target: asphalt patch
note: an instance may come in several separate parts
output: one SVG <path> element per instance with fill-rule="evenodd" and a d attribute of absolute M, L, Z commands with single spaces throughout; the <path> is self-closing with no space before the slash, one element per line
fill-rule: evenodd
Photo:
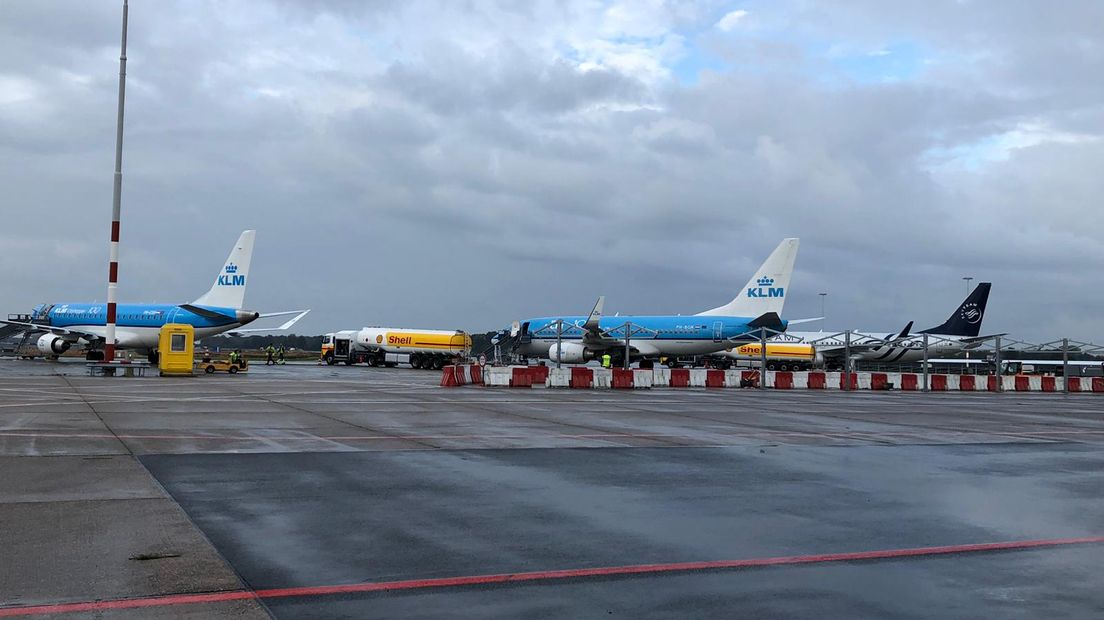
<path fill-rule="evenodd" d="M 1104 480 L 1096 474 L 1104 464 L 1104 451 L 1093 445 L 1066 444 L 857 447 L 548 449 L 342 453 L 149 455 L 140 458 L 252 589 L 265 589 L 640 564 L 734 559 L 1094 535 L 1104 532 Z M 723 615 L 958 617 L 1054 615 L 1055 606 L 1073 616 L 1092 616 L 1104 609 L 1097 573 L 1100 547 L 976 555 L 655 576 L 269 600 L 266 604 L 277 617 L 339 616 L 368 617 L 577 617 L 603 614 L 633 617 L 699 617 Z"/>

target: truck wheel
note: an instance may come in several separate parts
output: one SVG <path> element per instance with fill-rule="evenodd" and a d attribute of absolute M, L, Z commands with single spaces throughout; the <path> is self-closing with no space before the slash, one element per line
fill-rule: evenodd
<path fill-rule="evenodd" d="M 215 372 L 215 368 L 213 365 L 209 365 L 204 368 L 206 374 L 212 374 Z"/>
<path fill-rule="evenodd" d="M 422 366 L 422 358 L 420 354 L 412 354 L 409 358 L 409 362 L 412 368 L 416 369 L 420 369 Z"/>
<path fill-rule="evenodd" d="M 324 360 L 326 364 L 331 366 L 335 364 L 336 362 L 332 353 L 328 353 L 325 357 Z"/>

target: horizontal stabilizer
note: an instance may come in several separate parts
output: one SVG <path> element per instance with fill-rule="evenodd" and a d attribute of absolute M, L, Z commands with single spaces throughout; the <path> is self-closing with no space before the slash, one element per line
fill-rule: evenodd
<path fill-rule="evenodd" d="M 277 327 L 237 329 L 232 331 L 231 334 L 252 333 L 263 332 L 286 331 L 310 312 L 310 309 L 299 311 L 289 311 L 260 314 L 258 318 L 295 315 L 289 320 Z"/>
<path fill-rule="evenodd" d="M 993 339 L 999 336 L 1005 336 L 1009 334 L 1005 333 L 997 333 L 999 334 L 983 335 L 985 336 L 968 337 L 959 339 L 959 342 L 966 344 L 970 344 L 980 342 L 987 340 Z"/>
<path fill-rule="evenodd" d="M 792 319 L 788 321 L 789 326 L 790 325 L 809 323 L 817 321 L 822 321 L 826 317 L 810 317 L 812 318 Z"/>
<path fill-rule="evenodd" d="M 190 304 L 180 304 L 179 307 L 191 313 L 208 319 L 215 320 L 235 319 L 234 316 L 224 314 Z"/>
<path fill-rule="evenodd" d="M 777 313 L 773 312 L 768 312 L 759 316 L 755 319 L 748 323 L 748 327 L 753 329 L 766 328 L 766 329 L 780 332 L 784 330 L 785 326 Z"/>

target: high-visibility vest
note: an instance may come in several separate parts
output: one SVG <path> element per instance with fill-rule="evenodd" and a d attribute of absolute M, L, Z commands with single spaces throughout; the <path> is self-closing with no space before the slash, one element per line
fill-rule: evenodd
<path fill-rule="evenodd" d="M 611 356 L 608 354 L 604 354 L 602 357 L 602 365 L 605 369 L 606 368 L 610 367 L 611 363 Z"/>

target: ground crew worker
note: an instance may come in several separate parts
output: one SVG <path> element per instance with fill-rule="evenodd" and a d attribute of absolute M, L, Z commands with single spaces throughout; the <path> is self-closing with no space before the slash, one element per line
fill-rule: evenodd
<path fill-rule="evenodd" d="M 601 363 L 603 368 L 611 368 L 611 356 L 607 353 L 602 355 L 601 359 Z"/>
<path fill-rule="evenodd" d="M 285 362 L 285 348 L 282 344 L 278 350 L 278 364 L 283 365 Z"/>
<path fill-rule="evenodd" d="M 230 364 L 234 365 L 235 364 L 237 363 L 237 355 L 236 351 L 231 351 L 228 356 L 229 358 Z"/>
<path fill-rule="evenodd" d="M 275 364 L 275 348 L 270 344 L 266 349 L 267 358 L 266 361 L 266 365 L 271 365 Z"/>
<path fill-rule="evenodd" d="M 208 347 L 204 347 L 202 359 L 203 363 L 211 363 L 211 355 L 210 351 Z"/>

